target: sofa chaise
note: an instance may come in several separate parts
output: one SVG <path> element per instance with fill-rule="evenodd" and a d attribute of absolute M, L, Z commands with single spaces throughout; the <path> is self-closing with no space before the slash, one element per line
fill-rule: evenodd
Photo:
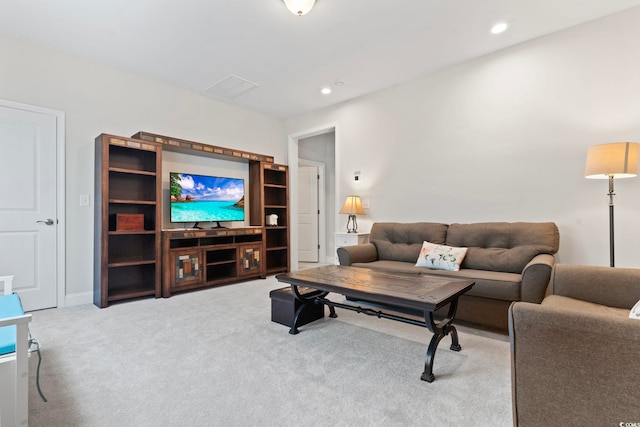
<path fill-rule="evenodd" d="M 337 248 L 339 264 L 405 273 L 457 277 L 475 280 L 475 286 L 459 299 L 457 319 L 477 323 L 506 331 L 508 327 L 508 308 L 513 301 L 523 301 L 539 303 L 543 300 L 559 246 L 559 230 L 553 222 L 536 223 L 518 222 L 514 223 L 500 222 L 461 224 L 447 224 L 426 222 L 408 223 L 381 222 L 372 224 L 369 243 Z M 435 244 L 467 249 L 458 271 L 440 270 L 415 266 L 425 241 Z"/>
<path fill-rule="evenodd" d="M 568 265 L 556 264 L 552 273 L 548 294 L 540 305 L 515 301 L 509 311 L 509 328 L 511 344 L 512 390 L 514 426 L 601 426 L 636 425 L 640 420 L 640 366 L 637 362 L 640 354 L 640 319 L 631 317 L 632 306 L 636 317 L 640 315 L 640 269 Z"/>

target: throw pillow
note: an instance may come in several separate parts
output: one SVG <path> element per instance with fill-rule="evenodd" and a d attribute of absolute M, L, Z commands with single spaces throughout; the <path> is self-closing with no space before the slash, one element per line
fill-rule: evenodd
<path fill-rule="evenodd" d="M 434 269 L 454 271 L 458 271 L 465 256 L 468 248 L 464 247 L 455 247 L 443 245 L 438 245 L 430 242 L 424 241 L 415 267 L 424 267 Z"/>
<path fill-rule="evenodd" d="M 629 316 L 629 318 L 636 319 L 640 319 L 640 301 L 638 301 L 631 310 Z"/>

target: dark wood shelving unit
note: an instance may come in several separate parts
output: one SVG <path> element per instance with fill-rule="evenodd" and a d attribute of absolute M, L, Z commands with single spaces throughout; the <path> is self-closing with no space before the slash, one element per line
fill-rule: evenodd
<path fill-rule="evenodd" d="M 102 308 L 115 301 L 146 296 L 160 297 L 160 218 L 161 188 L 160 179 L 162 146 L 158 144 L 110 135 L 102 134 L 95 139 L 95 168 L 96 172 L 95 189 L 94 304 Z M 142 215 L 143 228 L 138 230 L 117 230 L 117 216 L 122 214 Z"/>
<path fill-rule="evenodd" d="M 264 226 L 265 269 L 267 275 L 283 272 L 288 272 L 290 268 L 289 262 L 290 258 L 289 249 L 289 215 L 288 166 L 262 162 L 252 162 L 249 166 L 250 183 L 260 183 L 250 187 L 251 225 Z M 266 225 L 266 218 L 273 214 L 278 215 L 278 226 Z"/>

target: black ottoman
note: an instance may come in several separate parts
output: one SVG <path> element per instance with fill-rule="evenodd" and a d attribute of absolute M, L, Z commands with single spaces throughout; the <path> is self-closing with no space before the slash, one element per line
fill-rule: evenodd
<path fill-rule="evenodd" d="M 294 317 L 297 310 L 301 304 L 295 298 L 290 287 L 270 291 L 271 305 L 271 321 L 290 327 L 292 327 Z M 318 304 L 306 308 L 300 315 L 297 326 L 301 326 L 324 317 L 324 305 Z M 300 294 L 304 296 L 315 293 L 319 294 L 323 292 L 314 289 L 305 287 L 298 287 Z"/>

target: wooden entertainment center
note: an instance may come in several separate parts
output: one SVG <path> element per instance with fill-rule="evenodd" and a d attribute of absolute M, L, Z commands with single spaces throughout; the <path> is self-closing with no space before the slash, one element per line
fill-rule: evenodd
<path fill-rule="evenodd" d="M 238 282 L 290 270 L 288 170 L 287 166 L 274 163 L 274 157 L 138 131 L 131 138 L 105 134 L 98 135 L 95 142 L 94 304 L 102 308 L 116 301 L 148 296 L 168 297 L 175 292 Z M 249 227 L 198 230 L 194 229 L 162 229 L 162 150 L 183 152 L 189 154 L 249 163 L 249 223 Z M 266 217 L 277 214 L 277 224 L 267 225 Z"/>
<path fill-rule="evenodd" d="M 265 277 L 262 266 L 263 238 L 262 226 L 248 228 L 232 228 L 220 230 L 166 230 L 162 231 L 163 267 L 162 297 L 170 297 L 172 292 L 229 283 L 248 278 Z"/>

